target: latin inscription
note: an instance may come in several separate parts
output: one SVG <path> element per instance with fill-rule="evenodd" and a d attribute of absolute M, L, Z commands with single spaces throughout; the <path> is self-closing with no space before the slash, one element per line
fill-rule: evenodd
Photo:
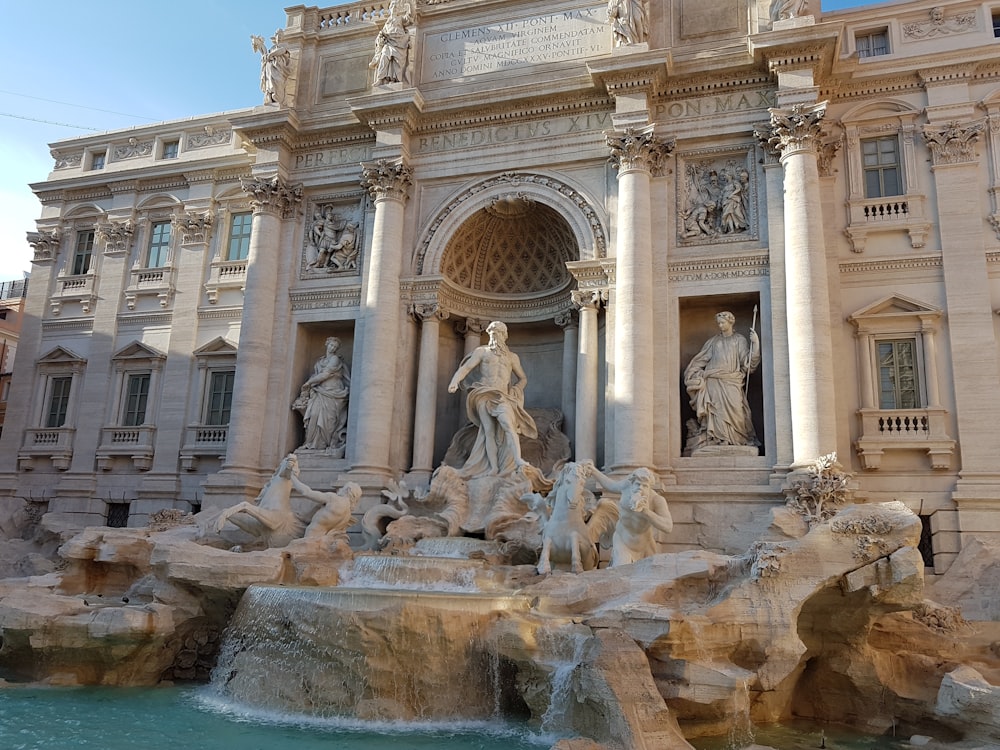
<path fill-rule="evenodd" d="M 602 131 L 612 126 L 611 113 L 594 113 L 576 116 L 515 123 L 449 132 L 417 137 L 416 142 L 416 152 L 421 153 L 494 145 L 535 139 L 539 137 L 554 136 L 593 131 Z"/>
<path fill-rule="evenodd" d="M 444 80 L 460 77 L 610 53 L 612 48 L 611 30 L 606 21 L 606 6 L 530 17 L 497 24 L 454 30 L 425 36 L 422 79 L 431 81 Z"/>
<path fill-rule="evenodd" d="M 295 169 L 311 169 L 359 163 L 367 158 L 367 149 L 360 147 L 344 147 L 297 154 L 295 158 Z"/>
<path fill-rule="evenodd" d="M 725 114 L 731 112 L 765 109 L 776 106 L 774 91 L 764 90 L 734 93 L 657 104 L 654 109 L 654 121 L 677 120 Z"/>

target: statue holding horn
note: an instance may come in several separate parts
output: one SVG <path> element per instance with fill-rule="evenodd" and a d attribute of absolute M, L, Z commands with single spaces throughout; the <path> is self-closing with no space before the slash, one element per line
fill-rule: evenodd
<path fill-rule="evenodd" d="M 749 376 L 760 364 L 760 341 L 755 329 L 757 310 L 755 305 L 754 322 L 749 331 L 749 338 L 734 331 L 735 317 L 730 311 L 719 312 L 715 317 L 720 332 L 706 342 L 684 371 L 684 383 L 696 418 L 688 423 L 689 433 L 685 453 L 709 446 L 759 446 L 748 401 L 746 384 Z"/>

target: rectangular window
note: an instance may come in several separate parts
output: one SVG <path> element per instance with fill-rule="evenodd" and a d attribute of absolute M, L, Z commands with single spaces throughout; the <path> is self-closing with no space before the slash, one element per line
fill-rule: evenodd
<path fill-rule="evenodd" d="M 175 140 L 163 142 L 161 156 L 164 159 L 174 159 L 178 157 L 179 151 L 179 141 Z"/>
<path fill-rule="evenodd" d="M 157 268 L 165 266 L 168 257 L 171 233 L 171 226 L 170 222 L 157 222 L 152 225 L 150 238 L 147 267 L 150 268 Z"/>
<path fill-rule="evenodd" d="M 57 428 L 65 425 L 73 376 L 60 376 L 51 378 L 50 383 L 50 391 L 47 415 L 45 423 L 46 428 Z"/>
<path fill-rule="evenodd" d="M 866 198 L 876 198 L 903 194 L 902 185 L 898 138 L 894 135 L 865 139 L 861 141 Z"/>
<path fill-rule="evenodd" d="M 1000 13 L 994 13 L 992 16 L 992 24 L 994 36 L 996 38 L 1000 38 Z"/>
<path fill-rule="evenodd" d="M 96 152 L 91 154 L 90 159 L 90 170 L 100 170 L 104 169 L 106 160 L 106 152 Z"/>
<path fill-rule="evenodd" d="M 123 502 L 121 503 L 107 503 L 106 526 L 114 528 L 127 528 L 130 511 L 130 502 Z"/>
<path fill-rule="evenodd" d="M 93 230 L 81 231 L 77 233 L 77 240 L 73 258 L 72 271 L 72 275 L 79 275 L 86 274 L 89 270 L 92 257 L 95 235 Z"/>
<path fill-rule="evenodd" d="M 248 256 L 251 232 L 252 216 L 250 212 L 233 214 L 231 221 L 226 256 L 226 260 L 245 260 Z"/>
<path fill-rule="evenodd" d="M 129 375 L 127 381 L 126 396 L 122 419 L 122 426 L 138 426 L 145 423 L 150 381 L 150 374 L 141 374 Z"/>
<path fill-rule="evenodd" d="M 859 58 L 864 58 L 889 54 L 888 36 L 886 30 L 881 30 L 857 35 L 855 38 L 856 46 Z"/>
<path fill-rule="evenodd" d="M 921 407 L 919 388 L 916 343 L 916 339 L 900 339 L 898 340 L 882 340 L 877 342 L 879 377 L 879 397 L 881 409 L 909 409 Z"/>
<path fill-rule="evenodd" d="M 218 371 L 211 373 L 205 424 L 215 426 L 221 426 L 228 425 L 230 421 L 233 390 L 235 375 L 235 371 Z"/>

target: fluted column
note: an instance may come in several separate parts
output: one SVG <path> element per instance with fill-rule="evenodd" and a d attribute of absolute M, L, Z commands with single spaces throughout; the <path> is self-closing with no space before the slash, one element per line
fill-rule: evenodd
<path fill-rule="evenodd" d="M 248 252 L 246 279 L 232 406 L 232 416 L 229 427 L 225 470 L 246 470 L 257 472 L 264 468 L 261 459 L 262 432 L 260 422 L 262 401 L 267 398 L 268 375 L 271 363 L 279 264 L 282 258 L 280 250 L 283 221 L 293 216 L 302 200 L 301 185 L 290 186 L 278 175 L 269 178 L 255 177 L 241 181 L 243 189 L 252 196 L 251 205 L 253 212 L 251 236 Z"/>
<path fill-rule="evenodd" d="M 779 152 L 784 173 L 785 266 L 787 333 L 790 358 L 789 384 L 792 425 L 793 468 L 804 468 L 811 460 L 836 450 L 836 417 L 828 274 L 819 183 L 818 157 L 822 134 L 820 122 L 825 113 L 825 103 L 810 106 L 796 105 L 789 109 L 772 109 L 769 145 Z"/>
<path fill-rule="evenodd" d="M 611 150 L 611 161 L 618 171 L 618 195 L 616 253 L 616 284 L 614 292 L 614 413 L 615 454 L 612 460 L 612 469 L 623 472 L 653 464 L 653 388 L 654 368 L 651 354 L 653 346 L 653 274 L 650 184 L 653 174 L 658 175 L 674 144 L 656 137 L 650 128 L 639 130 L 629 128 L 623 133 L 615 133 L 607 135 L 607 144 Z"/>
<path fill-rule="evenodd" d="M 598 338 L 598 311 L 607 294 L 602 290 L 577 290 L 572 293 L 573 302 L 579 309 L 579 327 L 577 361 L 575 443 L 575 455 L 577 461 L 590 460 L 596 461 L 597 455 L 598 385 L 599 369 Z"/>
<path fill-rule="evenodd" d="M 411 170 L 399 160 L 383 160 L 363 165 L 362 184 L 369 192 L 375 206 L 375 214 L 370 258 L 366 266 L 366 280 L 362 309 L 364 318 L 362 356 L 359 369 L 361 378 L 355 377 L 356 387 L 353 391 L 356 429 L 354 442 L 348 448 L 352 472 L 387 476 L 390 472 L 390 455 L 400 316 L 400 279 L 405 201 L 412 181 Z"/>
<path fill-rule="evenodd" d="M 433 466 L 438 385 L 439 339 L 440 322 L 448 317 L 448 313 L 436 303 L 428 305 L 412 305 L 408 313 L 421 323 L 421 334 L 414 418 L 414 435 L 411 474 L 424 481 L 429 481 Z"/>
<path fill-rule="evenodd" d="M 572 438 L 575 434 L 576 414 L 576 395 L 578 332 L 577 316 L 574 310 L 568 309 L 556 316 L 555 322 L 563 331 L 562 383 L 561 396 L 561 408 L 564 418 L 563 427 L 564 433 Z"/>

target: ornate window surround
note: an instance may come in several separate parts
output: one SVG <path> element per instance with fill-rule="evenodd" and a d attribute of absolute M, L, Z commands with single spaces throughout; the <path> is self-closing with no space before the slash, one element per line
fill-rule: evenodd
<path fill-rule="evenodd" d="M 96 287 L 101 259 L 99 224 L 106 220 L 106 213 L 96 205 L 88 204 L 76 208 L 67 214 L 65 222 L 61 225 L 61 261 L 49 302 L 51 314 L 56 317 L 62 314 L 64 305 L 77 303 L 84 314 L 90 314 L 97 299 Z M 81 274 L 73 274 L 73 265 L 77 242 L 80 232 L 93 231 L 96 237 L 89 266 L 86 272 Z"/>
<path fill-rule="evenodd" d="M 947 435 L 947 411 L 940 403 L 935 335 L 944 313 L 937 307 L 894 293 L 852 314 L 847 319 L 856 329 L 861 408 L 858 412 L 860 433 L 855 447 L 865 469 L 876 470 L 880 468 L 882 456 L 886 450 L 925 450 L 933 470 L 949 469 L 956 442 Z M 910 338 L 916 341 L 922 406 L 914 409 L 881 409 L 878 405 L 878 379 L 879 369 L 877 346 L 879 340 Z"/>
<path fill-rule="evenodd" d="M 37 377 L 34 390 L 32 410 L 34 426 L 25 430 L 24 442 L 18 453 L 19 469 L 32 470 L 36 458 L 47 458 L 58 471 L 69 470 L 72 455 L 79 400 L 80 375 L 86 367 L 86 360 L 62 346 L 58 346 L 36 361 Z M 72 377 L 72 382 L 63 426 L 50 428 L 44 425 L 49 406 L 53 380 L 59 377 Z"/>
<path fill-rule="evenodd" d="M 156 297 L 160 308 L 167 308 L 171 303 L 174 295 L 175 257 L 180 239 L 174 225 L 182 216 L 182 206 L 179 200 L 172 196 L 158 195 L 146 200 L 138 207 L 140 215 L 136 222 L 137 229 L 135 246 L 135 253 L 128 283 L 124 291 L 126 306 L 130 311 L 135 311 L 139 298 Z M 153 268 L 148 267 L 148 254 L 153 225 L 162 222 L 171 222 L 170 244 L 165 263 L 161 266 Z"/>
<path fill-rule="evenodd" d="M 987 150 L 989 161 L 991 183 L 989 189 L 993 211 L 989 218 L 991 224 L 998 239 L 1000 239 L 1000 89 L 983 100 L 979 106 L 987 113 L 985 133 L 987 142 Z"/>
<path fill-rule="evenodd" d="M 122 456 L 129 457 L 137 470 L 146 471 L 151 469 L 156 429 L 155 423 L 159 405 L 160 379 L 166 355 L 138 341 L 134 341 L 117 352 L 112 358 L 114 373 L 114 383 L 108 424 L 102 430 L 101 442 L 96 452 L 98 470 L 107 471 L 112 469 L 115 457 Z M 143 425 L 123 426 L 123 417 L 127 390 L 130 375 L 150 374 L 150 381 Z"/>
<path fill-rule="evenodd" d="M 236 370 L 237 346 L 223 337 L 217 337 L 193 352 L 198 372 L 198 382 L 192 392 L 200 395 L 189 406 L 189 421 L 185 433 L 185 440 L 180 452 L 181 468 L 185 471 L 196 471 L 200 457 L 215 457 L 221 460 L 225 458 L 228 442 L 228 425 L 206 425 L 210 384 L 213 373 Z"/>
<path fill-rule="evenodd" d="M 845 151 L 848 186 L 848 226 L 845 230 L 855 253 L 864 252 L 868 237 L 876 233 L 906 231 L 913 249 L 924 247 L 931 225 L 927 216 L 926 197 L 919 187 L 915 142 L 918 131 L 916 120 L 921 114 L 904 103 L 892 100 L 863 104 L 842 115 L 840 123 L 845 132 L 847 147 Z M 878 198 L 866 198 L 864 190 L 864 171 L 861 150 L 861 140 L 868 138 L 893 134 L 899 138 L 900 154 L 904 191 L 903 195 Z"/>
<path fill-rule="evenodd" d="M 241 189 L 234 192 L 236 199 L 226 199 L 217 207 L 216 222 L 223 230 L 215 232 L 214 249 L 209 268 L 209 277 L 204 286 L 209 306 L 218 304 L 220 297 L 230 291 L 238 291 L 241 296 L 238 303 L 242 304 L 242 293 L 245 287 L 249 258 L 230 260 L 227 256 L 229 235 L 233 214 L 251 212 L 250 198 Z"/>

